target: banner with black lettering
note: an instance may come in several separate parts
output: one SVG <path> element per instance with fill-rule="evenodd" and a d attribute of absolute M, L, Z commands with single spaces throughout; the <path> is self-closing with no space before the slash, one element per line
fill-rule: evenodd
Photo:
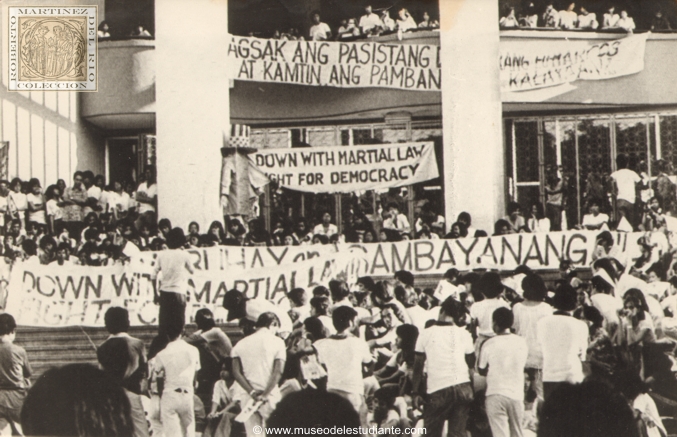
<path fill-rule="evenodd" d="M 388 144 L 347 147 L 321 147 L 286 149 L 264 149 L 248 156 L 251 162 L 271 179 L 276 181 L 283 187 L 300 191 L 316 193 L 339 192 L 353 192 L 359 190 L 379 189 L 403 186 L 425 181 L 439 177 L 433 142 L 418 142 L 414 143 Z"/>
<path fill-rule="evenodd" d="M 339 246 L 339 256 L 344 256 L 345 249 L 352 252 L 350 263 L 359 275 L 390 277 L 398 270 L 408 270 L 415 274 L 430 274 L 441 275 L 452 267 L 464 272 L 476 269 L 486 269 L 504 271 L 514 270 L 518 265 L 525 265 L 534 270 L 557 270 L 562 259 L 570 260 L 575 267 L 588 267 L 591 263 L 596 249 L 596 238 L 599 232 L 591 231 L 568 231 L 547 233 L 524 233 L 493 237 L 469 238 L 450 240 L 412 240 L 394 243 L 359 244 L 343 245 Z M 641 254 L 637 240 L 645 234 L 639 233 L 613 233 L 617 248 L 612 252 L 624 262 L 629 262 Z"/>
<path fill-rule="evenodd" d="M 158 307 L 154 302 L 155 282 L 151 274 L 138 271 L 131 265 L 106 267 L 25 265 L 19 262 L 12 271 L 8 291 L 7 311 L 14 315 L 18 325 L 52 327 L 81 325 L 86 326 L 103 326 L 105 311 L 112 306 L 121 306 L 129 311 L 131 325 L 157 325 Z M 186 284 L 187 299 L 186 320 L 192 320 L 197 310 L 201 308 L 210 308 L 218 321 L 226 321 L 227 311 L 222 307 L 223 295 L 234 288 L 244 291 L 249 298 L 281 301 L 288 291 L 296 287 L 311 289 L 318 285 L 328 286 L 328 281 L 336 277 L 347 277 L 341 271 L 335 255 L 316 257 L 310 260 L 290 263 L 283 266 L 250 269 L 245 271 L 196 270 Z"/>
<path fill-rule="evenodd" d="M 562 40 L 544 40 L 540 42 L 530 41 L 526 43 L 518 39 L 513 39 L 501 42 L 499 61 L 501 93 L 507 93 L 554 86 L 581 80 L 603 80 L 638 73 L 644 69 L 644 59 L 646 42 L 648 34 L 645 33 L 609 41 L 568 39 Z"/>
<path fill-rule="evenodd" d="M 381 87 L 423 91 L 441 91 L 440 44 L 414 44 L 370 42 L 296 41 L 253 38 L 232 35 L 228 50 L 228 56 L 231 67 L 229 77 L 233 79 L 263 82 L 288 83 L 315 86 L 350 87 Z"/>

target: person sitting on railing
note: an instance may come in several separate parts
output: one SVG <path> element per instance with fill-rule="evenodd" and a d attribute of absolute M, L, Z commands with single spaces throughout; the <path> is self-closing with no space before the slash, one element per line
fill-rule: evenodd
<path fill-rule="evenodd" d="M 559 28 L 560 20 L 559 13 L 555 10 L 552 2 L 548 2 L 545 11 L 543 15 L 543 23 L 544 27 L 551 28 Z"/>
<path fill-rule="evenodd" d="M 356 24 L 356 19 L 351 17 L 350 19 L 341 21 L 341 25 L 337 32 L 337 39 L 339 40 L 358 36 L 360 35 L 360 31 Z"/>
<path fill-rule="evenodd" d="M 671 24 L 667 17 L 663 15 L 662 11 L 658 10 L 655 15 L 652 21 L 650 29 L 653 31 L 658 30 L 672 30 Z"/>
<path fill-rule="evenodd" d="M 370 35 L 382 28 L 383 24 L 381 20 L 377 14 L 373 13 L 371 4 L 365 7 L 365 15 L 361 16 L 358 27 L 359 27 L 364 35 Z"/>
<path fill-rule="evenodd" d="M 423 19 L 418 25 L 419 28 L 430 28 L 434 29 L 439 28 L 439 22 L 436 20 L 432 20 L 430 16 L 427 11 L 423 11 Z"/>
<path fill-rule="evenodd" d="M 577 25 L 578 21 L 578 15 L 574 12 L 575 7 L 575 3 L 570 3 L 566 10 L 559 11 L 559 27 L 566 30 L 575 29 Z"/>
<path fill-rule="evenodd" d="M 602 29 L 609 29 L 618 28 L 617 24 L 621 16 L 615 13 L 615 7 L 611 6 L 603 16 Z"/>
<path fill-rule="evenodd" d="M 515 8 L 510 6 L 509 10 L 508 15 L 500 18 L 499 23 L 500 28 L 506 28 L 504 29 L 514 28 L 519 28 L 519 23 L 516 17 L 515 12 Z"/>
<path fill-rule="evenodd" d="M 319 13 L 314 13 L 312 16 L 313 25 L 309 31 L 309 36 L 310 40 L 315 41 L 325 41 L 331 38 L 332 34 L 330 27 L 326 23 L 322 22 Z"/>
<path fill-rule="evenodd" d="M 578 17 L 578 29 L 584 29 L 593 30 L 598 28 L 599 24 L 596 18 L 596 14 L 588 11 L 585 7 L 581 7 L 580 10 L 581 14 Z"/>
<path fill-rule="evenodd" d="M 403 32 L 406 32 L 418 28 L 413 18 L 410 14 L 407 9 L 403 8 L 398 11 L 399 18 L 397 22 L 398 29 Z"/>
<path fill-rule="evenodd" d="M 636 27 L 635 23 L 633 18 L 628 16 L 627 10 L 621 10 L 620 18 L 617 22 L 616 27 L 624 30 L 629 33 L 633 33 L 633 32 Z"/>
<path fill-rule="evenodd" d="M 109 27 L 106 21 L 102 21 L 98 27 L 97 35 L 99 39 L 104 38 L 110 38 Z"/>

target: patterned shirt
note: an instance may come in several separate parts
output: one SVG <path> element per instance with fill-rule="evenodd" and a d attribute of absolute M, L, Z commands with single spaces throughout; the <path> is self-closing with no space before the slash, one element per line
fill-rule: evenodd
<path fill-rule="evenodd" d="M 82 206 L 75 204 L 70 204 L 63 207 L 63 222 L 75 222 L 82 221 L 84 217 Z M 70 187 L 65 190 L 64 200 L 69 201 L 76 201 L 85 202 L 88 197 L 87 191 L 83 188 L 78 189 L 74 187 Z"/>

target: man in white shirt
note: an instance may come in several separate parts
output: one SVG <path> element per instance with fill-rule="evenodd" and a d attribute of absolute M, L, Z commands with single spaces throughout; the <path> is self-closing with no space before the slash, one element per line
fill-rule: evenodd
<path fill-rule="evenodd" d="M 620 17 L 619 15 L 615 13 L 615 7 L 611 6 L 608 10 L 608 12 L 603 15 L 602 29 L 607 29 L 616 28 Z"/>
<path fill-rule="evenodd" d="M 456 282 L 459 278 L 459 270 L 452 268 L 446 271 L 443 277 L 439 282 L 434 292 L 433 296 L 443 303 L 450 296 L 457 300 L 460 300 L 459 293 L 465 290 L 465 287 L 460 287 Z"/>
<path fill-rule="evenodd" d="M 315 41 L 322 41 L 329 40 L 332 35 L 330 27 L 326 23 L 322 22 L 318 13 L 314 13 L 312 17 L 313 23 L 309 31 L 310 40 Z"/>
<path fill-rule="evenodd" d="M 332 217 L 329 212 L 324 212 L 322 216 L 322 222 L 316 225 L 313 230 L 313 235 L 324 235 L 328 238 L 338 233 L 338 227 L 331 222 Z"/>
<path fill-rule="evenodd" d="M 584 215 L 581 227 L 586 230 L 608 230 L 608 226 L 609 216 L 606 214 L 600 213 L 600 204 L 598 200 L 593 199 L 589 203 L 589 214 Z"/>
<path fill-rule="evenodd" d="M 265 436 L 265 422 L 275 408 L 281 397 L 278 385 L 280 380 L 286 359 L 286 349 L 284 341 L 275 335 L 274 331 L 278 328 L 280 324 L 276 314 L 269 312 L 262 313 L 256 322 L 256 331 L 238 342 L 231 351 L 233 374 L 237 382 L 242 389 L 236 395 L 236 400 L 240 400 L 242 407 L 245 408 L 250 402 L 264 401 L 257 411 L 244 423 L 248 437 Z M 254 427 L 263 431 L 255 434 Z"/>
<path fill-rule="evenodd" d="M 313 345 L 317 352 L 319 362 L 325 365 L 327 372 L 327 391 L 335 393 L 348 400 L 359 414 L 362 425 L 367 426 L 367 407 L 364 396 L 365 388 L 363 379 L 366 373 L 373 371 L 373 358 L 369 346 L 365 341 L 354 336 L 350 332 L 354 329 L 356 312 L 353 308 L 346 306 L 340 306 L 333 311 L 332 320 L 337 333 L 328 338 L 316 341 Z"/>
<path fill-rule="evenodd" d="M 158 289 L 160 290 L 159 296 L 155 296 L 160 305 L 159 316 L 159 332 L 163 333 L 170 321 L 185 317 L 186 297 L 189 275 L 194 273 L 190 254 L 182 249 L 185 242 L 185 237 L 181 228 L 173 228 L 167 235 L 168 250 L 158 252 L 154 271 L 155 277 L 161 272 Z"/>
<path fill-rule="evenodd" d="M 305 289 L 301 288 L 295 288 L 290 290 L 287 296 L 290 306 L 288 313 L 295 326 L 302 325 L 306 318 L 310 317 L 310 313 L 311 307 L 310 307 Z"/>
<path fill-rule="evenodd" d="M 624 30 L 629 33 L 633 33 L 633 32 L 636 27 L 635 23 L 633 18 L 629 17 L 626 10 L 622 10 L 620 17 L 615 26 Z"/>
<path fill-rule="evenodd" d="M 179 338 L 184 326 L 184 319 L 180 320 L 173 320 L 167 326 L 165 332 L 170 341 L 165 348 L 156 355 L 153 369 L 157 377 L 160 394 L 160 406 L 163 435 L 168 436 L 195 437 L 194 400 L 194 381 L 196 373 L 200 368 L 199 350 Z"/>
<path fill-rule="evenodd" d="M 245 319 L 252 324 L 257 321 L 260 315 L 266 312 L 272 312 L 277 316 L 279 325 L 279 332 L 282 336 L 292 331 L 292 322 L 285 310 L 262 298 L 249 299 L 244 292 L 234 289 L 229 291 L 224 295 L 223 306 L 228 312 L 227 321 L 231 321 Z"/>
<path fill-rule="evenodd" d="M 450 297 L 441 305 L 440 318 L 437 324 L 426 329 L 420 334 L 415 347 L 416 355 L 414 367 L 412 395 L 414 399 L 414 405 L 417 409 L 423 405 L 423 394 L 419 392 L 424 373 L 424 368 L 427 367 L 427 402 L 425 402 L 423 417 L 428 436 L 441 437 L 444 424 L 448 419 L 448 437 L 466 437 L 466 424 L 473 395 L 473 389 L 470 380 L 470 370 L 475 366 L 475 357 L 472 338 L 469 332 L 462 327 L 465 317 L 465 307 L 459 302 Z"/>
<path fill-rule="evenodd" d="M 614 192 L 616 195 L 616 218 L 619 222 L 623 216 L 634 228 L 637 225 L 635 217 L 635 203 L 638 187 L 641 181 L 640 175 L 628 168 L 628 159 L 627 155 L 621 154 L 617 156 L 617 170 L 610 175 L 614 185 Z"/>
<path fill-rule="evenodd" d="M 552 315 L 544 317 L 537 322 L 537 337 L 543 353 L 543 376 L 544 396 L 546 403 L 550 394 L 563 384 L 579 383 L 583 381 L 584 376 L 582 363 L 585 359 L 588 343 L 588 327 L 585 322 L 576 319 L 571 315 L 577 305 L 577 292 L 570 285 L 565 283 L 556 291 L 553 303 L 556 310 Z"/>
<path fill-rule="evenodd" d="M 363 34 L 368 35 L 384 27 L 382 22 L 377 14 L 373 13 L 371 4 L 365 7 L 365 15 L 361 16 L 359 22 L 358 26 Z"/>
<path fill-rule="evenodd" d="M 528 350 L 526 340 L 510 332 L 514 319 L 513 313 L 507 308 L 498 308 L 492 313 L 493 329 L 496 336 L 484 343 L 479 358 L 479 373 L 487 377 L 486 410 L 493 437 L 522 437 L 522 419 L 524 412 L 524 370 L 527 362 Z"/>

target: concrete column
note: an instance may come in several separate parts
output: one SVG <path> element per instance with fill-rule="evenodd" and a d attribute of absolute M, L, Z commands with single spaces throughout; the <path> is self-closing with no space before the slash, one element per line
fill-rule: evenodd
<path fill-rule="evenodd" d="M 228 10 L 226 1 L 203 0 L 164 0 L 155 2 L 156 30 L 156 115 L 159 218 L 168 217 L 174 226 L 186 228 L 190 221 L 196 220 L 205 232 L 211 221 L 223 219 L 219 203 L 221 160 L 220 149 L 223 145 L 223 134 L 227 133 L 230 118 L 229 103 L 229 81 L 227 77 Z"/>
<path fill-rule="evenodd" d="M 505 214 L 505 177 L 504 150 L 502 142 L 502 110 L 500 98 L 498 59 L 499 53 L 498 2 L 494 0 L 440 0 L 441 26 L 442 93 L 444 158 L 445 215 L 448 229 L 461 211 L 470 212 L 474 228 L 486 230 L 491 236 L 494 222 Z"/>

